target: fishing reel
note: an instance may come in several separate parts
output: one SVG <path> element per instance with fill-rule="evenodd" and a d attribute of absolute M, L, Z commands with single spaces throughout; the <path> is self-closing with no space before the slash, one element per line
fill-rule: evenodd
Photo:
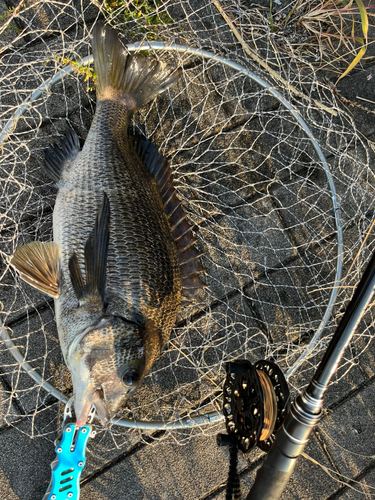
<path fill-rule="evenodd" d="M 270 361 L 262 360 L 253 365 L 248 360 L 241 360 L 226 363 L 227 375 L 223 391 L 223 411 L 225 419 L 227 434 L 218 434 L 217 441 L 219 446 L 236 446 L 243 452 L 247 452 L 256 446 L 267 452 L 274 442 L 276 433 L 284 421 L 290 409 L 290 400 L 288 386 L 282 371 L 276 364 Z"/>

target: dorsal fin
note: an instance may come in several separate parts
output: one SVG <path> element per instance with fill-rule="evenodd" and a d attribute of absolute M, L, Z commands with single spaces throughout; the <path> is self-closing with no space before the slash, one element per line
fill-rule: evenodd
<path fill-rule="evenodd" d="M 52 297 L 57 298 L 59 295 L 60 246 L 53 242 L 46 243 L 37 241 L 18 248 L 9 263 L 19 272 L 21 278 L 26 282 L 32 286 Z"/>
<path fill-rule="evenodd" d="M 205 287 L 198 275 L 204 270 L 200 264 L 199 259 L 202 255 L 195 247 L 196 242 L 193 238 L 190 225 L 187 220 L 187 215 L 184 210 L 173 186 L 173 175 L 168 160 L 160 153 L 155 145 L 149 140 L 139 133 L 135 133 L 133 137 L 130 135 L 133 144 L 134 150 L 156 180 L 162 199 L 164 205 L 164 209 L 169 221 L 172 234 L 176 243 L 181 268 L 182 288 L 182 295 L 189 299 L 194 299 L 198 289 Z"/>
<path fill-rule="evenodd" d="M 110 207 L 107 194 L 103 191 L 103 198 L 102 203 L 97 215 L 94 228 L 86 242 L 84 251 L 85 259 L 86 284 L 84 284 L 77 257 L 74 252 L 69 260 L 69 271 L 72 284 L 74 291 L 79 302 L 83 301 L 85 297 L 99 294 L 104 305 L 105 288 L 106 278 L 106 268 L 108 252 Z"/>
<path fill-rule="evenodd" d="M 52 144 L 49 149 L 45 149 L 45 159 L 43 167 L 44 172 L 54 181 L 58 182 L 65 164 L 75 159 L 80 150 L 79 139 L 77 134 L 73 129 L 69 129 L 66 133 L 65 136 L 60 139 L 60 145 Z"/>

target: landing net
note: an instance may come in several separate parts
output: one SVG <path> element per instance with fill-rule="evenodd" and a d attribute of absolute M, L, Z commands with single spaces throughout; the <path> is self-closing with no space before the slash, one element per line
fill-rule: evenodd
<path fill-rule="evenodd" d="M 118 425 L 111 426 L 111 439 L 116 448 L 143 439 L 139 422 L 157 422 L 150 430 L 165 429 L 152 439 L 188 440 L 192 432 L 176 428 L 192 427 L 195 433 L 215 434 L 221 424 L 205 426 L 221 412 L 221 393 L 226 361 L 245 357 L 252 361 L 271 357 L 287 373 L 292 389 L 299 390 L 308 383 L 373 248 L 371 239 L 365 239 L 374 218 L 373 176 L 368 159 L 373 145 L 357 131 L 349 113 L 342 106 L 330 84 L 318 80 L 311 55 L 281 48 L 281 39 L 270 31 L 265 11 L 230 2 L 220 4 L 228 18 L 223 17 L 215 2 L 182 2 L 85 2 L 63 5 L 57 1 L 22 3 L 12 12 L 4 11 L 0 30 L 2 150 L 0 176 L 0 274 L 1 320 L 4 326 L 1 347 L 1 419 L 12 426 L 28 420 L 28 433 L 53 439 L 61 421 L 62 404 L 56 398 L 70 398 L 72 382 L 63 361 L 55 324 L 53 302 L 22 282 L 8 264 L 16 248 L 35 240 L 52 240 L 52 213 L 57 190 L 41 171 L 45 148 L 72 126 L 84 142 L 95 110 L 95 94 L 90 61 L 90 34 L 99 16 L 122 32 L 129 49 L 183 68 L 180 82 L 135 116 L 133 126 L 150 138 L 171 161 L 177 192 L 190 218 L 203 258 L 205 288 L 197 303 L 182 308 L 166 349 L 124 411 L 118 416 L 136 429 L 125 434 Z M 372 317 L 370 313 L 355 338 L 337 375 L 339 381 L 369 346 Z"/>

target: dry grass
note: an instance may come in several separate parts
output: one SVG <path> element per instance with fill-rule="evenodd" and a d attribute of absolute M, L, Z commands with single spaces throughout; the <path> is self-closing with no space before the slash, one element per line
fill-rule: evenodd
<path fill-rule="evenodd" d="M 291 25 L 300 33 L 306 33 L 308 41 L 303 49 L 308 50 L 307 45 L 319 50 L 319 61 L 334 70 L 338 75 L 337 82 L 348 74 L 351 70 L 357 66 L 364 57 L 369 43 L 368 37 L 369 19 L 375 15 L 375 5 L 365 6 L 362 0 L 358 0 L 346 2 L 342 0 L 298 0 L 285 16 L 281 18 L 278 24 L 272 24 L 272 31 L 282 30 Z M 348 65 L 342 71 L 343 64 Z"/>

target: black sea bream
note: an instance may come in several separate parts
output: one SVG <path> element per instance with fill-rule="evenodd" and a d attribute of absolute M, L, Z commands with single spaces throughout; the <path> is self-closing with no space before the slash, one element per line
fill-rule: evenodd
<path fill-rule="evenodd" d="M 59 336 L 64 358 L 72 376 L 77 425 L 84 425 L 93 404 L 103 425 L 123 406 L 127 396 L 138 387 L 167 342 L 180 306 L 181 296 L 192 298 L 200 285 L 198 255 L 186 217 L 174 191 L 170 167 L 152 143 L 143 136 L 128 134 L 129 123 L 133 113 L 179 79 L 180 72 L 152 59 L 128 54 L 111 28 L 98 24 L 93 31 L 93 49 L 95 69 L 97 76 L 97 109 L 86 141 L 81 152 L 77 134 L 71 129 L 62 140 L 60 146 L 54 145 L 46 152 L 45 171 L 57 184 L 58 191 L 53 217 L 53 243 L 35 242 L 19 248 L 10 261 L 25 281 L 55 298 L 55 312 Z"/>

